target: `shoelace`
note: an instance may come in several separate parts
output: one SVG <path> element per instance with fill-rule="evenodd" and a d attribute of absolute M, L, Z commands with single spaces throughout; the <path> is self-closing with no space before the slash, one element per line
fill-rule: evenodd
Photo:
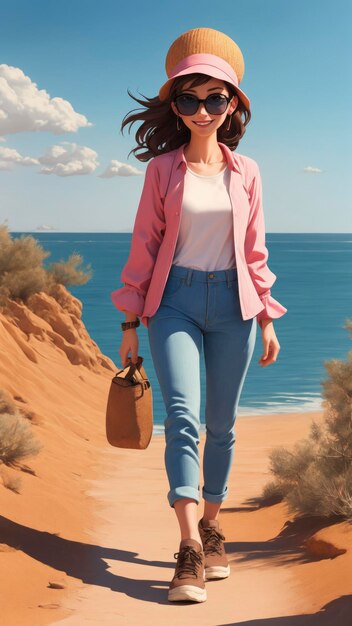
<path fill-rule="evenodd" d="M 211 528 L 202 528 L 204 533 L 203 542 L 204 553 L 208 554 L 212 552 L 216 552 L 220 554 L 222 553 L 222 546 L 221 544 L 222 540 L 225 540 L 225 536 L 214 528 L 210 527 Z"/>
<path fill-rule="evenodd" d="M 201 552 L 197 552 L 192 546 L 185 546 L 178 552 L 174 554 L 174 558 L 178 559 L 177 566 L 177 571 L 175 575 L 180 579 L 183 573 L 186 577 L 189 573 L 190 574 L 197 578 L 197 569 L 202 563 L 202 556 Z"/>

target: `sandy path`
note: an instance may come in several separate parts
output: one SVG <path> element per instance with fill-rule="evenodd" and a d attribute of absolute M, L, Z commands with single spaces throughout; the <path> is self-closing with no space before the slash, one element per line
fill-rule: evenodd
<path fill-rule="evenodd" d="M 301 582 L 294 573 L 292 565 L 301 553 L 285 536 L 277 538 L 289 517 L 285 504 L 259 510 L 252 499 L 259 495 L 261 485 L 268 480 L 267 455 L 273 441 L 288 444 L 307 433 L 312 414 L 285 415 L 287 416 L 245 417 L 237 420 L 237 452 L 231 476 L 229 499 L 224 503 L 221 513 L 221 523 L 226 536 L 226 546 L 231 566 L 231 576 L 225 580 L 207 582 L 208 600 L 203 604 L 167 602 L 167 590 L 175 565 L 173 554 L 178 549 L 179 533 L 175 514 L 166 502 L 167 481 L 163 463 L 164 438 L 154 436 L 150 447 L 145 451 L 119 451 L 107 448 L 99 473 L 104 472 L 105 478 L 91 482 L 90 494 L 100 502 L 95 529 L 91 531 L 92 543 L 101 546 L 92 550 L 89 566 L 85 568 L 82 587 L 74 596 L 66 598 L 62 606 L 73 611 L 71 616 L 54 624 L 78 626 L 85 624 L 124 625 L 179 625 L 197 619 L 197 623 L 206 626 L 222 626 L 244 622 L 259 625 L 281 625 L 323 624 L 321 613 L 317 623 L 314 615 L 303 617 L 306 612 L 313 613 L 321 607 L 309 605 L 309 598 L 302 596 Z M 202 436 L 200 447 L 201 457 L 205 441 Z M 258 439 L 258 425 L 262 436 Z"/>

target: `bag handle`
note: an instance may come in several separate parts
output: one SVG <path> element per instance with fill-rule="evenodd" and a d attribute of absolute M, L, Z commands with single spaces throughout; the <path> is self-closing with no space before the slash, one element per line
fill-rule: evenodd
<path fill-rule="evenodd" d="M 135 364 L 131 362 L 131 357 L 127 357 L 128 363 L 122 368 L 118 370 L 117 374 L 119 374 L 125 370 L 126 368 L 130 368 L 128 372 L 125 377 L 125 378 L 129 378 L 133 377 L 134 373 L 137 371 L 140 373 L 139 369 L 142 364 L 144 359 L 140 356 L 137 356 L 137 363 Z"/>
<path fill-rule="evenodd" d="M 143 362 L 143 357 L 137 356 L 137 363 L 133 363 L 131 362 L 126 365 L 124 369 L 129 366 L 129 370 L 125 376 L 125 380 L 128 379 L 131 383 L 136 385 L 140 385 L 141 391 L 141 396 L 145 395 L 144 394 L 145 388 L 150 387 L 150 383 L 148 379 L 145 379 L 140 371 L 140 368 Z M 127 358 L 130 360 L 130 357 Z"/>
<path fill-rule="evenodd" d="M 137 363 L 132 363 L 131 361 L 131 357 L 128 357 L 128 358 L 130 362 L 122 369 L 127 369 L 125 368 L 129 367 L 129 370 L 124 378 L 133 381 L 134 379 L 135 374 L 137 373 L 137 378 L 139 374 L 139 378 L 143 379 L 140 369 L 144 359 L 140 356 L 137 356 Z"/>

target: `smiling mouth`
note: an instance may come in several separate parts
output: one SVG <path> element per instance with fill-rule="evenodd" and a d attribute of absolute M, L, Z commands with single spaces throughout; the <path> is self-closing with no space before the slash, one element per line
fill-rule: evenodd
<path fill-rule="evenodd" d="M 198 126 L 207 126 L 211 124 L 213 120 L 205 122 L 198 122 L 194 121 L 193 123 L 194 123 Z"/>

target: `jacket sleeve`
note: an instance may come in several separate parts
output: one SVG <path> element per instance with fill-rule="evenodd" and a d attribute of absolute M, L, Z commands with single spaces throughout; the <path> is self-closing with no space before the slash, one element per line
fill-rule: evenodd
<path fill-rule="evenodd" d="M 120 274 L 120 278 L 124 286 L 112 292 L 111 297 L 113 303 L 119 310 L 135 312 L 137 316 L 141 316 L 143 311 L 145 298 L 151 279 L 156 258 L 165 230 L 163 204 L 160 198 L 159 187 L 159 177 L 154 157 L 148 164 L 145 174 L 145 179 L 133 227 L 129 257 Z"/>
<path fill-rule="evenodd" d="M 287 309 L 271 296 L 271 288 L 276 280 L 276 276 L 268 267 L 267 262 L 269 254 L 265 242 L 265 225 L 262 196 L 262 182 L 259 168 L 257 163 L 253 159 L 254 169 L 254 176 L 249 188 L 250 204 L 250 210 L 249 219 L 246 232 L 245 247 L 245 254 L 248 268 L 252 281 L 260 299 L 265 308 L 256 315 L 259 326 L 263 319 L 268 319 L 279 318 L 287 312 Z"/>

